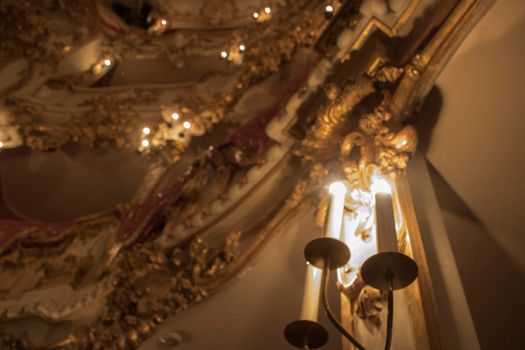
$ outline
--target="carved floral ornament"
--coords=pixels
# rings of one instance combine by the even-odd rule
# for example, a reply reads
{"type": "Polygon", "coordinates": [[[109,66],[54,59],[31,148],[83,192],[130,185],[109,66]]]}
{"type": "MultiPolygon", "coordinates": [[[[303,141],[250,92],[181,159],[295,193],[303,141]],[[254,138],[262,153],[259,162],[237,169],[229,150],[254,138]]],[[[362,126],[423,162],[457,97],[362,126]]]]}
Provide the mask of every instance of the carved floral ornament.
{"type": "MultiPolygon", "coordinates": [[[[404,172],[418,142],[413,122],[420,104],[454,46],[470,28],[464,24],[475,22],[489,5],[489,1],[406,1],[396,2],[350,1],[338,4],[331,20],[326,21],[325,2],[309,1],[278,2],[270,20],[251,22],[257,32],[252,42],[246,36],[232,37],[236,48],[242,42],[248,47],[240,66],[236,66],[232,87],[215,95],[175,101],[162,111],[157,99],[159,90],[135,87],[93,96],[63,124],[50,124],[45,107],[32,105],[19,90],[36,71],[54,71],[57,58],[47,53],[48,47],[28,47],[36,39],[49,40],[52,30],[42,18],[50,10],[75,12],[71,4],[49,1],[33,8],[26,1],[1,3],[0,11],[30,12],[28,33],[10,38],[3,46],[2,64],[19,57],[41,57],[43,64],[36,58],[22,77],[22,82],[3,90],[2,103],[10,110],[11,126],[15,125],[25,145],[42,151],[75,141],[89,146],[105,140],[120,148],[136,148],[166,160],[151,183],[143,186],[135,200],[108,212],[61,225],[41,225],[0,221],[0,279],[6,283],[0,291],[0,317],[5,323],[26,318],[44,320],[52,328],[64,321],[74,324],[68,336],[38,344],[24,334],[2,333],[0,345],[8,349],[134,349],[147,339],[162,322],[217,290],[246,267],[252,256],[296,214],[315,205],[321,222],[327,201],[322,196],[324,186],[333,178],[345,179],[349,187],[366,194],[373,175],[390,177],[404,172]],[[172,118],[173,110],[181,111],[181,120],[192,123],[196,136],[225,121],[242,96],[269,77],[280,73],[285,62],[292,62],[300,47],[316,48],[322,56],[304,74],[271,113],[257,115],[237,129],[225,142],[214,144],[204,157],[195,161],[187,172],[174,174],[165,170],[180,158],[190,139],[177,139],[172,132],[179,125],[172,118]],[[258,215],[252,226],[229,223],[233,229],[211,234],[217,223],[226,222],[239,203],[252,206],[253,213],[262,210],[246,198],[267,180],[279,184],[280,200],[274,200],[267,215],[258,215]],[[157,105],[160,121],[143,136],[138,105],[157,105]],[[97,312],[81,322],[73,321],[75,314],[98,307],[97,312]],[[56,290],[69,297],[57,300],[45,290],[56,290]],[[400,53],[385,54],[389,45],[400,47],[400,53]],[[274,180],[281,173],[294,180],[289,182],[274,180]],[[141,148],[141,138],[149,143],[141,148]],[[364,44],[373,40],[378,46],[364,44]],[[429,11],[437,6],[442,11],[429,11]]],[[[352,301],[352,313],[380,327],[382,296],[364,288],[358,276],[340,288],[352,301]]],[[[346,203],[347,215],[370,214],[366,195],[349,196],[346,203]]],[[[56,89],[71,89],[85,78],[67,80],[52,75],[56,89]]],[[[77,23],[92,23],[93,7],[77,5],[85,11],[77,23]]],[[[102,52],[118,59],[127,51],[103,51],[112,46],[106,43],[102,52]]],[[[406,229],[398,237],[402,251],[409,250],[404,237],[406,229]]],[[[358,231],[360,240],[368,240],[366,224],[358,231]]],[[[106,36],[105,41],[120,45],[123,39],[106,36]]],[[[168,30],[155,37],[171,35],[168,30]]],[[[81,35],[90,36],[92,28],[81,35]]],[[[216,25],[228,20],[221,17],[216,25]]]]}

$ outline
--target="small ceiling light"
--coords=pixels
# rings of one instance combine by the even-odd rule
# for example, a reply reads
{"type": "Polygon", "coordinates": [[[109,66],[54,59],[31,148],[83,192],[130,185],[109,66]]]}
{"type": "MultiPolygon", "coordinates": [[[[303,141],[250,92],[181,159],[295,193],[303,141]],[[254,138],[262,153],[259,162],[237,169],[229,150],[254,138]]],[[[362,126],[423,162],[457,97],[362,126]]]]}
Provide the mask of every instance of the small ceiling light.
{"type": "Polygon", "coordinates": [[[271,11],[270,7],[266,7],[265,6],[264,11],[266,14],[270,14],[271,12],[271,11]]]}
{"type": "Polygon", "coordinates": [[[246,48],[244,44],[240,44],[239,46],[239,50],[242,52],[243,52],[247,49],[246,48]]]}
{"type": "Polygon", "coordinates": [[[228,53],[226,51],[222,51],[220,55],[221,55],[222,58],[227,58],[228,57],[228,53]]]}
{"type": "Polygon", "coordinates": [[[334,10],[333,6],[331,5],[327,5],[325,8],[325,12],[328,14],[332,14],[334,10]]]}
{"type": "Polygon", "coordinates": [[[164,26],[168,25],[167,24],[167,20],[165,19],[163,19],[159,22],[164,26]]]}
{"type": "Polygon", "coordinates": [[[149,127],[145,127],[143,128],[143,132],[145,135],[149,135],[151,133],[151,129],[149,127]]]}
{"type": "Polygon", "coordinates": [[[111,60],[109,59],[105,59],[104,61],[104,65],[109,66],[111,65],[111,60]]]}
{"type": "Polygon", "coordinates": [[[175,112],[171,114],[171,118],[174,120],[178,120],[180,117],[180,115],[176,112],[175,112]]]}
{"type": "Polygon", "coordinates": [[[189,121],[185,121],[183,124],[183,126],[185,129],[189,129],[191,127],[191,123],[189,121]]]}
{"type": "Polygon", "coordinates": [[[254,19],[257,19],[259,17],[259,13],[258,12],[254,12],[252,16],[253,16],[254,19]]]}
{"type": "Polygon", "coordinates": [[[144,140],[143,139],[141,143],[142,145],[142,146],[146,148],[149,147],[150,143],[149,140],[145,139],[144,140]]]}

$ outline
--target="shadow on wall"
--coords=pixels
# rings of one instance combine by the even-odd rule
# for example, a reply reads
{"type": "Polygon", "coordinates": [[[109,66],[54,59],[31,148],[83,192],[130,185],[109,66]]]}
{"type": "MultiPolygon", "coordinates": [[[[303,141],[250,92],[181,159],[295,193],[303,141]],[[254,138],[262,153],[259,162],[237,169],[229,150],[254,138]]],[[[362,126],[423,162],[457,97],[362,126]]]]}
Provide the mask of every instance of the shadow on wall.
{"type": "Polygon", "coordinates": [[[415,125],[418,133],[418,149],[424,154],[426,154],[432,139],[432,133],[437,122],[443,106],[443,96],[440,90],[436,85],[430,91],[420,108],[418,120],[415,125]]]}
{"type": "Polygon", "coordinates": [[[525,290],[525,279],[519,267],[506,253],[493,238],[493,234],[488,230],[434,167],[428,162],[428,167],[439,204],[442,211],[442,215],[451,244],[480,343],[482,349],[500,349],[511,350],[525,349],[525,335],[523,331],[525,323],[522,313],[525,308],[525,300],[522,295],[525,290]]]}
{"type": "Polygon", "coordinates": [[[488,230],[474,212],[463,200],[433,165],[427,159],[427,165],[435,191],[438,202],[440,206],[441,210],[450,212],[470,220],[485,230],[488,230]]]}

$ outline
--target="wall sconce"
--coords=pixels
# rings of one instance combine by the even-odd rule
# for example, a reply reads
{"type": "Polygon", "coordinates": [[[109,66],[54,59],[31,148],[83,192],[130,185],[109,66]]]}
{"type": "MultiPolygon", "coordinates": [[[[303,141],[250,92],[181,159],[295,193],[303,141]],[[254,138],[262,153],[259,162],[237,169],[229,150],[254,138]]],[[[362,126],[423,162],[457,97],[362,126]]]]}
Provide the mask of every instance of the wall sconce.
{"type": "MultiPolygon", "coordinates": [[[[326,218],[323,237],[315,239],[308,243],[304,250],[304,255],[307,262],[307,271],[303,303],[300,319],[289,324],[286,328],[284,334],[287,341],[298,348],[311,349],[322,347],[328,340],[328,333],[324,327],[317,322],[317,316],[320,298],[324,310],[331,322],[343,336],[351,342],[356,349],[365,350],[364,346],[349,333],[337,319],[331,310],[328,302],[329,272],[345,265],[350,257],[350,248],[340,239],[346,193],[346,186],[341,182],[336,182],[330,185],[329,190],[331,196],[326,218]]],[[[387,331],[385,345],[385,349],[390,349],[392,339],[394,296],[393,291],[405,288],[417,278],[418,272],[417,264],[408,256],[399,252],[398,249],[391,190],[387,181],[381,178],[376,178],[372,180],[371,190],[375,200],[375,215],[377,238],[377,253],[366,260],[361,266],[360,273],[363,280],[366,284],[387,293],[387,331]]]]}

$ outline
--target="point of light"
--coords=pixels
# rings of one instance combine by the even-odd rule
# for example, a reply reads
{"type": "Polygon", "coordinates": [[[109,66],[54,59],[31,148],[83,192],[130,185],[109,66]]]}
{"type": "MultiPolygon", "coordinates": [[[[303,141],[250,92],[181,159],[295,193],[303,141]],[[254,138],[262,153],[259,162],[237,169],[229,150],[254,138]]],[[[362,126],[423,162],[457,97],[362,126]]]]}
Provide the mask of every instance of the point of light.
{"type": "Polygon", "coordinates": [[[141,143],[143,147],[148,147],[150,144],[149,140],[144,139],[141,143]]]}
{"type": "Polygon", "coordinates": [[[241,44],[239,46],[239,50],[242,52],[246,50],[246,49],[245,45],[241,44]]]}
{"type": "Polygon", "coordinates": [[[266,14],[270,14],[271,12],[271,11],[270,7],[266,7],[265,6],[264,11],[266,14]]]}
{"type": "Polygon", "coordinates": [[[106,66],[110,66],[111,64],[111,60],[110,59],[106,59],[105,58],[104,63],[106,66]]]}
{"type": "Polygon", "coordinates": [[[171,118],[174,120],[178,120],[180,117],[180,115],[176,112],[175,112],[171,114],[171,118]]]}
{"type": "Polygon", "coordinates": [[[344,194],[347,192],[347,188],[346,187],[342,182],[336,181],[337,182],[333,182],[329,187],[329,193],[332,194],[344,194]]]}
{"type": "Polygon", "coordinates": [[[328,13],[333,13],[334,9],[332,5],[327,5],[325,8],[325,12],[328,13]]]}
{"type": "Polygon", "coordinates": [[[167,20],[165,19],[163,19],[160,21],[163,26],[166,26],[167,24],[167,20]]]}
{"type": "Polygon", "coordinates": [[[186,120],[183,124],[183,126],[185,129],[189,129],[191,127],[191,123],[187,121],[186,120]]]}
{"type": "Polygon", "coordinates": [[[0,142],[0,148],[3,148],[4,146],[4,144],[1,140],[0,142]]]}
{"type": "Polygon", "coordinates": [[[226,51],[222,51],[220,55],[221,55],[222,58],[227,58],[228,57],[228,53],[226,51]]]}
{"type": "Polygon", "coordinates": [[[259,13],[258,12],[254,12],[252,16],[253,16],[253,18],[257,19],[259,17],[259,13]]]}
{"type": "Polygon", "coordinates": [[[151,133],[151,129],[148,127],[144,127],[143,130],[142,130],[145,135],[149,135],[151,133]]]}
{"type": "Polygon", "coordinates": [[[209,146],[208,150],[209,149],[211,151],[215,150],[214,149],[214,147],[213,146],[209,146]]]}
{"type": "Polygon", "coordinates": [[[378,193],[385,193],[390,194],[391,192],[391,187],[387,181],[383,178],[378,176],[376,176],[372,178],[372,182],[370,188],[371,191],[373,195],[377,194],[378,193]]]}

